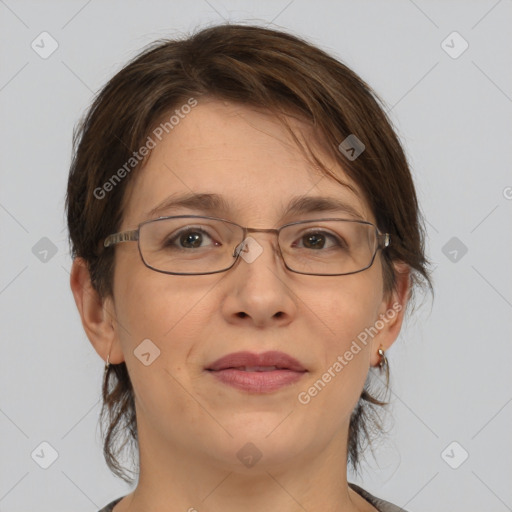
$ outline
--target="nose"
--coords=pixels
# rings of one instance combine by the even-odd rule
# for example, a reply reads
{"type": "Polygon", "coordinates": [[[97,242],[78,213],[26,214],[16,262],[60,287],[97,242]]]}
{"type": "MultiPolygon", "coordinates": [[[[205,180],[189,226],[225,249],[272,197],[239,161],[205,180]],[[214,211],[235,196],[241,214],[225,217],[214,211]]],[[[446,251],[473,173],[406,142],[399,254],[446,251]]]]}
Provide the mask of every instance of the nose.
{"type": "Polygon", "coordinates": [[[275,233],[265,233],[256,235],[250,234],[237,249],[240,255],[235,267],[231,269],[226,277],[228,288],[222,309],[227,320],[231,323],[251,324],[260,328],[276,325],[282,326],[291,322],[295,315],[297,307],[294,294],[290,287],[290,277],[280,254],[275,233]]]}

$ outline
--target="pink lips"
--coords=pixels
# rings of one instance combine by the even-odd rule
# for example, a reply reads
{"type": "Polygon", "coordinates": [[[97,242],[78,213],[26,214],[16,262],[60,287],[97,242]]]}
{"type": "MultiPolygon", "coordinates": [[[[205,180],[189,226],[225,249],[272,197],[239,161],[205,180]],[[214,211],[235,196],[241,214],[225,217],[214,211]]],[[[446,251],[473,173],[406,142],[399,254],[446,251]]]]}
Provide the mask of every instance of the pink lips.
{"type": "Polygon", "coordinates": [[[299,380],[307,371],[296,359],[282,352],[271,351],[259,354],[247,352],[240,352],[229,354],[217,360],[206,368],[213,375],[224,383],[245,391],[258,393],[262,393],[274,391],[299,380]]]}

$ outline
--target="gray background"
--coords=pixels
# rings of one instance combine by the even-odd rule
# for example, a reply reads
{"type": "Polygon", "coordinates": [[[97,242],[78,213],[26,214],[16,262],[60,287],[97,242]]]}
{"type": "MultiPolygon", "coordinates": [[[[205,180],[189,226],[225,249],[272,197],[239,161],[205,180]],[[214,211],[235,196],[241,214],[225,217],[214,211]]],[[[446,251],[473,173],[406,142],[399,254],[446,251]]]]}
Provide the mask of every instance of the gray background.
{"type": "Polygon", "coordinates": [[[96,92],[130,58],[151,41],[225,20],[242,20],[280,27],[303,36],[342,59],[372,85],[387,104],[409,155],[428,229],[428,253],[434,264],[435,300],[426,299],[409,320],[396,344],[389,352],[393,389],[389,439],[376,452],[377,462],[370,457],[361,479],[351,478],[373,493],[413,512],[483,510],[487,512],[512,510],[511,364],[512,298],[512,179],[511,166],[512,102],[511,1],[325,1],[233,1],[229,0],[159,1],[26,1],[0,0],[1,69],[0,73],[1,157],[0,219],[1,227],[0,306],[1,310],[0,439],[0,511],[94,511],[130,489],[110,474],[102,458],[98,421],[103,364],[83,332],[69,286],[70,259],[63,210],[73,128],[96,92]],[[50,39],[40,40],[45,30],[58,42],[58,49],[45,60],[31,48],[32,41],[50,50],[50,39]],[[59,457],[45,470],[39,464],[50,461],[51,449],[40,443],[49,442],[59,457]],[[459,56],[465,41],[450,34],[456,30],[470,46],[459,56]]]}

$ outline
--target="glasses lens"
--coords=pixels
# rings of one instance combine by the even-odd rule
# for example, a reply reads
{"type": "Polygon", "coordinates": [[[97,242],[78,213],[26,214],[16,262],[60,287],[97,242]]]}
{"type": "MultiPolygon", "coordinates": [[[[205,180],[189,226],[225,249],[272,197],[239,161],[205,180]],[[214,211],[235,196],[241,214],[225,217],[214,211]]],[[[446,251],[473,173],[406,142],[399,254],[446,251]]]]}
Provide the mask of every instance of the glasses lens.
{"type": "Polygon", "coordinates": [[[141,225],[139,241],[142,258],[148,266],[160,271],[181,274],[195,274],[215,272],[229,268],[234,263],[233,248],[243,241],[243,229],[234,224],[216,219],[184,216],[157,220],[141,225]]]}
{"type": "MultiPolygon", "coordinates": [[[[139,244],[143,261],[150,267],[156,270],[177,274],[204,274],[222,271],[231,267],[235,261],[234,250],[242,243],[244,233],[243,228],[227,221],[196,216],[182,216],[155,220],[142,225],[139,234],[139,244]]],[[[357,272],[369,267],[373,261],[378,245],[376,227],[364,222],[344,220],[319,220],[296,223],[282,228],[279,235],[279,242],[284,261],[289,269],[300,273],[322,275],[337,275],[357,272]]]]}
{"type": "Polygon", "coordinates": [[[360,271],[371,265],[377,249],[377,231],[373,225],[358,221],[336,220],[322,220],[295,224],[283,228],[280,233],[280,245],[283,257],[288,267],[294,271],[307,274],[330,275],[346,274],[360,271]]]}

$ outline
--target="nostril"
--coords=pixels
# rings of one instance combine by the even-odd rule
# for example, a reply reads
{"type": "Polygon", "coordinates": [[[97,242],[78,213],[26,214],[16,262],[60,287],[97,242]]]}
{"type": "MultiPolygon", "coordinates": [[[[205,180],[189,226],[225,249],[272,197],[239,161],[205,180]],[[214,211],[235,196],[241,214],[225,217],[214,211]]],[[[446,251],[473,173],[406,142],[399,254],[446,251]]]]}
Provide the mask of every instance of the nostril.
{"type": "Polygon", "coordinates": [[[239,312],[238,315],[240,318],[243,318],[247,316],[248,315],[244,312],[239,312]]]}

